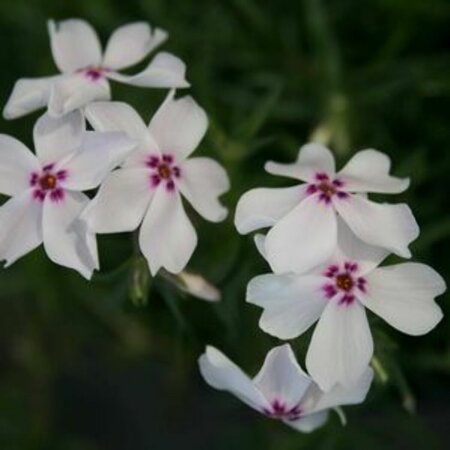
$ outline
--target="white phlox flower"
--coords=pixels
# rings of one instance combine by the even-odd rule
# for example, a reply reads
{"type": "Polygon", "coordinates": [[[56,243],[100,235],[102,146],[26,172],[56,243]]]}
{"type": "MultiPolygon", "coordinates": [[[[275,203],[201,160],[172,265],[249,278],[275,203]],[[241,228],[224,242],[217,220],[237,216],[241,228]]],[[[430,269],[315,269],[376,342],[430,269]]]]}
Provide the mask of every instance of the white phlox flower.
{"type": "Polygon", "coordinates": [[[217,198],[229,189],[229,181],[225,171],[215,160],[205,157],[189,158],[205,134],[208,123],[204,110],[190,97],[175,99],[172,91],[155,114],[147,127],[133,108],[121,102],[99,102],[89,105],[86,109],[87,118],[95,129],[103,131],[122,130],[139,143],[136,150],[126,159],[122,167],[109,175],[83,216],[94,233],[111,233],[135,230],[140,224],[139,245],[148,262],[151,273],[156,274],[161,267],[172,273],[180,273],[188,262],[197,244],[197,234],[184,209],[181,197],[185,198],[199,214],[209,221],[218,222],[226,218],[227,212],[217,198]]]}
{"type": "Polygon", "coordinates": [[[106,133],[86,131],[84,118],[80,111],[75,111],[59,119],[52,118],[46,114],[37,120],[34,129],[34,144],[36,155],[15,138],[5,135],[0,135],[0,192],[12,197],[0,207],[0,260],[6,260],[6,267],[43,243],[47,255],[53,262],[76,270],[86,278],[90,278],[94,269],[98,269],[98,259],[95,237],[78,217],[90,200],[82,191],[96,188],[109,171],[113,169],[134,147],[134,142],[123,133],[114,132],[106,133]]]}
{"type": "Polygon", "coordinates": [[[3,112],[4,117],[8,119],[16,118],[48,105],[48,113],[52,116],[57,117],[79,108],[95,100],[107,100],[111,97],[109,79],[135,86],[161,88],[179,88],[188,87],[189,83],[185,79],[185,65],[178,57],[166,52],[159,52],[142,72],[134,75],[127,75],[117,72],[141,61],[153,50],[167,39],[167,33],[159,28],[152,29],[146,22],[136,22],[119,27],[111,36],[103,53],[97,34],[90,24],[80,19],[70,19],[59,22],[49,21],[48,25],[53,58],[57,67],[61,73],[54,76],[38,78],[24,78],[17,81],[3,112]]]}
{"type": "MultiPolygon", "coordinates": [[[[369,246],[358,239],[339,218],[338,223],[338,247],[334,254],[325,264],[304,274],[266,274],[252,278],[247,289],[247,301],[264,309],[259,324],[265,332],[282,339],[292,339],[301,335],[317,321],[307,353],[306,364],[309,373],[322,389],[329,390],[336,382],[349,387],[359,378],[366,368],[373,354],[373,341],[366,313],[366,308],[378,315],[393,327],[408,335],[423,335],[435,327],[442,318],[441,308],[433,300],[446,290],[445,282],[439,274],[427,265],[409,262],[382,267],[378,267],[388,252],[378,247],[369,246]]],[[[259,250],[265,253],[264,238],[259,235],[256,240],[259,250]]]]}
{"type": "Polygon", "coordinates": [[[336,174],[334,158],[330,150],[319,144],[312,143],[301,147],[296,163],[290,164],[268,162],[265,167],[269,173],[301,180],[304,184],[283,188],[257,188],[245,193],[238,202],[234,223],[241,235],[262,228],[271,227],[266,239],[265,246],[268,261],[273,271],[277,273],[292,271],[299,273],[309,270],[331,257],[337,245],[337,217],[342,218],[359,238],[371,245],[382,247],[402,257],[411,257],[408,245],[418,236],[419,228],[407,204],[376,203],[367,199],[365,193],[399,193],[408,188],[409,180],[389,176],[390,161],[387,156],[375,150],[364,150],[355,154],[341,171],[336,174]]]}
{"type": "Polygon", "coordinates": [[[371,385],[373,373],[368,366],[358,381],[351,387],[336,386],[328,392],[323,392],[319,387],[300,367],[291,348],[287,343],[269,351],[262,367],[258,374],[253,379],[248,376],[222,353],[214,347],[207,347],[205,353],[199,358],[200,372],[208,384],[217,389],[230,392],[249,406],[270,418],[282,421],[287,425],[301,432],[310,432],[325,424],[328,418],[330,409],[334,409],[342,405],[358,404],[363,402],[371,385]]]}

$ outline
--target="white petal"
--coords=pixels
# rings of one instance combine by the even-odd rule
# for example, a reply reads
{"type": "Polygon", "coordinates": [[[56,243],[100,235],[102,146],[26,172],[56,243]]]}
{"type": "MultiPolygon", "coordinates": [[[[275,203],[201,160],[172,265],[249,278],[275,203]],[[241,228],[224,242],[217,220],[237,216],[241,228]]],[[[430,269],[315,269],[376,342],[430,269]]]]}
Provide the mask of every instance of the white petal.
{"type": "Polygon", "coordinates": [[[62,72],[72,73],[78,69],[84,68],[92,65],[96,66],[100,64],[102,56],[100,43],[94,29],[86,21],[78,19],[70,19],[59,22],[49,21],[48,26],[50,37],[53,57],[58,69],[62,72]]]}
{"type": "Polygon", "coordinates": [[[289,426],[297,430],[305,433],[309,433],[324,425],[328,421],[329,411],[320,411],[322,412],[315,413],[301,417],[300,419],[293,421],[284,420],[284,423],[289,426]]]}
{"type": "Polygon", "coordinates": [[[148,53],[166,40],[168,36],[164,30],[157,28],[153,32],[147,22],[135,22],[120,27],[114,31],[110,38],[106,47],[103,65],[109,69],[122,69],[133,65],[139,62],[146,57],[148,53]]]}
{"type": "Polygon", "coordinates": [[[335,250],[337,241],[337,223],[335,211],[330,204],[326,204],[319,200],[318,196],[312,195],[304,200],[293,210],[279,221],[267,234],[265,247],[269,264],[274,272],[279,273],[292,271],[298,273],[302,273],[309,270],[322,263],[332,256],[335,250]]]}
{"type": "Polygon", "coordinates": [[[361,404],[365,399],[370,388],[373,378],[373,371],[369,366],[363,373],[351,386],[347,387],[337,384],[331,390],[324,392],[315,386],[307,392],[304,399],[307,404],[311,401],[312,406],[311,412],[316,412],[345,405],[361,404]]]}
{"type": "Polygon", "coordinates": [[[338,216],[338,245],[334,259],[335,259],[337,263],[348,262],[356,262],[358,266],[358,274],[362,275],[372,270],[376,267],[389,255],[389,251],[381,247],[372,246],[364,242],[355,235],[344,221],[338,216]]]}
{"type": "Polygon", "coordinates": [[[109,100],[111,96],[109,83],[107,79],[103,78],[95,80],[90,80],[83,73],[78,73],[73,75],[62,76],[52,84],[48,107],[48,113],[54,117],[59,117],[77,109],[81,108],[91,102],[98,100],[109,100]]]}
{"type": "Polygon", "coordinates": [[[197,234],[184,210],[178,191],[167,192],[164,186],[159,186],[156,191],[154,197],[146,214],[140,231],[139,240],[140,247],[149,264],[150,271],[154,276],[162,266],[171,273],[178,273],[185,268],[197,244],[197,234]]]}
{"type": "Polygon", "coordinates": [[[348,198],[334,200],[334,204],[338,212],[347,224],[360,239],[369,244],[382,247],[398,255],[406,258],[412,256],[408,246],[412,241],[416,239],[419,233],[419,228],[409,207],[405,204],[379,204],[368,200],[359,195],[350,195],[348,198]]]}
{"type": "Polygon", "coordinates": [[[18,80],[15,84],[6,105],[3,110],[3,117],[6,119],[14,119],[23,116],[47,105],[49,98],[52,83],[59,77],[55,77],[46,77],[31,79],[23,78],[18,80]]]}
{"type": "Polygon", "coordinates": [[[251,379],[235,364],[216,348],[208,346],[205,353],[200,356],[199,361],[200,371],[203,377],[208,384],[216,389],[228,391],[245,403],[251,407],[261,412],[270,407],[263,395],[256,387],[251,379]]]}
{"type": "Polygon", "coordinates": [[[135,230],[142,221],[151,199],[153,191],[151,190],[149,178],[147,170],[136,168],[130,169],[120,169],[113,172],[108,176],[102,184],[97,194],[83,213],[83,219],[86,220],[91,230],[97,233],[114,233],[135,230]]]}
{"type": "Polygon", "coordinates": [[[171,275],[177,288],[186,293],[197,298],[210,302],[216,302],[220,301],[222,296],[221,291],[209,282],[204,277],[199,274],[184,270],[176,275],[171,275]]]}
{"type": "Polygon", "coordinates": [[[365,306],[384,319],[392,326],[405,333],[412,335],[422,335],[433,329],[442,318],[443,314],[439,306],[434,302],[434,298],[442,294],[446,288],[445,283],[441,276],[430,267],[423,264],[413,263],[405,263],[376,269],[367,276],[367,284],[368,290],[366,295],[360,297],[365,306]]]}
{"type": "Polygon", "coordinates": [[[185,88],[191,85],[185,80],[186,65],[182,60],[172,54],[164,52],[159,52],[151,61],[147,67],[141,72],[134,75],[125,75],[115,72],[108,72],[107,76],[111,79],[128,84],[141,87],[166,88],[185,88]]]}
{"type": "Polygon", "coordinates": [[[95,241],[82,222],[77,220],[80,214],[89,202],[89,198],[83,194],[76,192],[64,191],[64,198],[58,201],[54,201],[48,195],[44,201],[43,224],[43,233],[44,247],[49,258],[54,262],[60,265],[71,268],[77,271],[85,278],[90,279],[94,270],[98,267],[98,259],[95,241]]]}
{"type": "Polygon", "coordinates": [[[46,113],[39,118],[35,124],[33,131],[34,144],[37,156],[41,164],[44,165],[57,162],[68,156],[72,152],[81,145],[85,129],[85,123],[83,115],[80,111],[75,111],[59,118],[55,118],[50,116],[46,113]]]}
{"type": "Polygon", "coordinates": [[[128,136],[136,141],[136,147],[127,157],[122,166],[131,167],[137,167],[141,168],[146,165],[149,155],[160,155],[160,151],[158,146],[151,135],[148,128],[139,115],[132,107],[125,103],[121,102],[96,102],[89,105],[85,108],[86,117],[95,130],[104,132],[109,131],[124,131],[128,136]]]}
{"type": "Polygon", "coordinates": [[[134,141],[127,137],[124,133],[118,132],[94,132],[90,131],[85,133],[81,147],[60,164],[59,168],[67,170],[67,178],[64,182],[64,187],[68,189],[81,191],[91,189],[97,187],[114,167],[118,166],[133,149],[135,145],[134,141]]]}
{"type": "Polygon", "coordinates": [[[364,308],[357,300],[350,304],[341,304],[335,297],[329,301],[314,331],[306,357],[306,366],[313,379],[318,383],[322,390],[329,391],[337,382],[348,388],[359,379],[367,368],[373,353],[373,341],[364,308]]]}
{"type": "Polygon", "coordinates": [[[201,214],[204,218],[213,222],[220,222],[226,218],[228,211],[220,202],[218,198],[219,196],[229,190],[230,186],[229,180],[226,172],[223,167],[211,158],[201,157],[186,160],[180,165],[181,173],[181,177],[177,181],[177,185],[181,192],[199,214],[201,214]]]}
{"type": "Polygon", "coordinates": [[[256,386],[270,402],[281,401],[288,410],[298,405],[300,401],[312,382],[311,378],[301,369],[289,344],[285,344],[274,348],[268,352],[263,365],[259,372],[253,380],[256,386]]]}
{"type": "Polygon", "coordinates": [[[299,151],[298,157],[296,162],[291,164],[284,164],[271,161],[267,162],[265,166],[266,171],[272,174],[289,177],[305,181],[312,181],[317,173],[327,173],[332,179],[335,173],[335,164],[334,157],[330,150],[320,144],[314,143],[310,143],[301,147],[299,151]]]}
{"type": "Polygon", "coordinates": [[[257,249],[261,256],[265,259],[267,258],[266,252],[265,249],[265,242],[266,236],[262,234],[258,233],[254,235],[254,242],[257,249]]]}
{"type": "Polygon", "coordinates": [[[292,339],[302,334],[319,318],[326,305],[326,299],[321,290],[321,286],[324,282],[324,278],[319,276],[305,275],[307,276],[265,274],[254,278],[248,283],[246,301],[264,308],[259,324],[260,328],[266,332],[281,339],[292,339]]]}
{"type": "Polygon", "coordinates": [[[95,130],[104,132],[111,131],[120,131],[125,132],[129,137],[138,141],[140,146],[145,146],[147,151],[154,150],[159,151],[153,141],[148,129],[146,125],[134,108],[127,104],[122,102],[116,102],[103,101],[90,104],[85,109],[86,118],[95,130]]]}
{"type": "Polygon", "coordinates": [[[301,185],[285,188],[257,188],[249,191],[242,195],[237,204],[235,216],[235,225],[239,233],[245,234],[260,228],[270,227],[276,224],[282,218],[291,211],[307,196],[305,187],[301,185]]]}
{"type": "Polygon", "coordinates": [[[399,193],[405,191],[409,185],[409,178],[402,179],[395,177],[389,175],[391,164],[390,158],[385,154],[373,149],[368,149],[356,153],[339,173],[338,178],[344,182],[345,190],[352,192],[399,193]]]}
{"type": "Polygon", "coordinates": [[[175,154],[175,158],[179,161],[187,157],[196,149],[206,132],[208,125],[208,119],[204,110],[195,101],[192,97],[187,96],[174,100],[172,91],[154,115],[149,126],[150,132],[158,144],[161,151],[175,154]]]}
{"type": "Polygon", "coordinates": [[[16,196],[10,199],[0,207],[0,260],[6,260],[5,267],[10,265],[22,256],[39,246],[42,242],[42,203],[34,199],[31,190],[27,190],[16,196]]]}
{"type": "Polygon", "coordinates": [[[30,177],[32,172],[40,170],[40,166],[35,156],[26,146],[16,139],[7,135],[0,134],[0,193],[8,195],[15,195],[21,193],[30,187],[30,177]]]}

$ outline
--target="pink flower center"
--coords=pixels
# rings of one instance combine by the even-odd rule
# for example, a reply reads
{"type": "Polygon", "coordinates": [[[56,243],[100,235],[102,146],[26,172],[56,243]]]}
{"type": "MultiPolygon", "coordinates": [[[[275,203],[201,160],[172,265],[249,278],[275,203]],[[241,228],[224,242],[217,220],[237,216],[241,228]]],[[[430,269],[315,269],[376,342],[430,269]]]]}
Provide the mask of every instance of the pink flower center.
{"type": "Polygon", "coordinates": [[[49,190],[54,189],[57,183],[57,179],[55,175],[51,174],[44,174],[39,180],[39,184],[42,190],[49,190]]]}
{"type": "Polygon", "coordinates": [[[181,170],[175,163],[173,156],[169,154],[163,154],[162,156],[150,155],[146,162],[146,166],[151,170],[150,179],[150,184],[153,189],[163,183],[168,191],[173,191],[175,188],[175,180],[181,177],[181,170]]]}
{"type": "Polygon", "coordinates": [[[337,179],[331,180],[329,176],[325,173],[320,173],[315,174],[315,182],[310,183],[307,187],[307,193],[310,195],[317,193],[319,196],[319,200],[329,204],[333,196],[337,196],[339,198],[346,198],[349,194],[342,189],[344,184],[341,180],[337,179]]]}
{"type": "Polygon", "coordinates": [[[63,199],[64,195],[64,190],[59,183],[67,178],[67,170],[62,170],[54,171],[54,164],[45,165],[40,173],[32,172],[30,178],[29,183],[33,190],[33,197],[37,200],[42,201],[46,198],[47,194],[50,194],[50,198],[54,201],[59,201],[63,199]]]}
{"type": "Polygon", "coordinates": [[[271,407],[263,409],[263,413],[267,416],[274,419],[294,421],[299,419],[302,415],[302,411],[299,404],[291,408],[287,408],[285,403],[277,399],[273,400],[271,403],[271,407]]]}
{"type": "Polygon", "coordinates": [[[339,304],[348,305],[353,303],[355,299],[355,294],[358,291],[366,293],[367,283],[366,279],[358,275],[359,269],[358,264],[354,262],[346,262],[341,265],[336,264],[331,265],[327,268],[324,274],[329,280],[324,284],[322,288],[327,299],[338,298],[339,304]]]}
{"type": "Polygon", "coordinates": [[[338,289],[349,292],[350,291],[351,291],[354,285],[354,283],[353,279],[349,274],[345,273],[336,276],[336,285],[338,289]]]}
{"type": "Polygon", "coordinates": [[[81,73],[87,78],[91,81],[97,81],[97,80],[105,78],[105,74],[108,70],[108,69],[101,66],[89,66],[78,70],[77,72],[81,73]]]}

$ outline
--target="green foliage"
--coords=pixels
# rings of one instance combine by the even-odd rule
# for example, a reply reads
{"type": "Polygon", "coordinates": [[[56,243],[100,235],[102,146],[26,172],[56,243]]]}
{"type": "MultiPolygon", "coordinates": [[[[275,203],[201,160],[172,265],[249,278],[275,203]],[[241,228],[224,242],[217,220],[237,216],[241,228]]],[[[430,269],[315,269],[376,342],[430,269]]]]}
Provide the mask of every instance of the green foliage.
{"type": "MultiPolygon", "coordinates": [[[[5,450],[41,450],[166,449],[179,448],[296,450],[307,449],[445,449],[449,416],[450,330],[447,317],[432,334],[420,339],[401,335],[374,318],[378,381],[365,405],[348,409],[349,425],[341,429],[336,416],[323,430],[304,436],[254,414],[232,398],[209,389],[197,374],[196,359],[207,342],[219,347],[249,371],[255,371],[275,341],[257,329],[259,310],[243,302],[246,284],[251,277],[267,270],[249,238],[237,235],[230,216],[224,224],[208,224],[191,213],[201,241],[189,267],[222,289],[221,303],[206,303],[182,293],[161,276],[152,281],[135,252],[132,234],[100,237],[101,271],[89,284],[74,273],[51,264],[39,249],[0,273],[0,449],[5,450]]],[[[193,94],[210,114],[210,130],[199,152],[219,159],[229,171],[233,188],[224,198],[232,213],[240,194],[252,187],[284,183],[263,173],[265,159],[293,160],[299,146],[313,136],[328,142],[342,162],[358,149],[372,146],[388,153],[393,159],[395,174],[412,176],[412,188],[398,199],[410,204],[423,231],[414,248],[416,258],[430,264],[446,277],[450,267],[450,217],[448,211],[450,60],[450,3],[445,0],[321,0],[195,0],[79,0],[75,2],[51,0],[1,0],[0,5],[0,101],[4,104],[16,78],[54,74],[45,23],[47,18],[81,17],[91,21],[105,40],[114,28],[132,20],[145,20],[169,30],[171,37],[165,47],[186,60],[193,94]]],[[[164,96],[164,92],[114,85],[114,97],[129,102],[148,118],[164,96]]],[[[1,131],[29,143],[37,114],[12,122],[1,121],[1,131]]],[[[308,337],[294,343],[302,362],[308,337]]],[[[448,314],[448,294],[439,301],[448,314]]]]}

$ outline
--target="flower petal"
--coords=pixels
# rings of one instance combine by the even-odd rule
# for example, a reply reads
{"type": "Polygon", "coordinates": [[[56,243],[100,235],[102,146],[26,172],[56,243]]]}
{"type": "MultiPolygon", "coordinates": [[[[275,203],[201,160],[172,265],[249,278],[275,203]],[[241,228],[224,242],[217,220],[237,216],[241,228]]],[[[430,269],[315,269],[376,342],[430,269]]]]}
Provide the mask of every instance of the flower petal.
{"type": "Polygon", "coordinates": [[[82,222],[77,220],[80,214],[89,202],[89,198],[84,194],[76,192],[64,191],[64,195],[62,199],[54,200],[48,195],[44,201],[43,222],[43,233],[44,247],[49,258],[57,264],[74,269],[80,273],[85,278],[90,279],[94,270],[98,267],[98,261],[97,250],[95,241],[82,222]]]}
{"type": "Polygon", "coordinates": [[[381,247],[371,246],[359,239],[342,219],[338,216],[338,245],[334,259],[335,259],[337,263],[344,263],[349,261],[358,263],[358,274],[361,275],[368,273],[376,267],[389,255],[389,251],[381,247]]]}
{"type": "Polygon", "coordinates": [[[268,233],[266,239],[266,250],[268,262],[275,273],[282,273],[292,271],[298,273],[302,273],[309,270],[322,263],[332,256],[335,250],[337,241],[337,223],[335,211],[330,205],[320,201],[318,195],[312,195],[304,200],[293,210],[279,221],[268,233]]]}
{"type": "Polygon", "coordinates": [[[55,62],[58,68],[62,72],[71,73],[79,69],[93,65],[94,66],[100,65],[102,57],[101,46],[95,31],[86,21],[78,19],[70,19],[55,23],[52,19],[48,23],[48,27],[50,36],[52,53],[55,62]]]}
{"type": "Polygon", "coordinates": [[[137,167],[141,168],[147,164],[149,155],[160,155],[159,147],[151,135],[148,128],[136,111],[132,107],[125,103],[119,102],[95,102],[85,107],[85,113],[86,117],[95,130],[104,132],[109,131],[120,131],[125,132],[128,136],[136,141],[136,147],[127,157],[122,165],[128,167],[137,167]]]}
{"type": "Polygon", "coordinates": [[[306,366],[311,376],[318,384],[322,390],[328,391],[337,383],[349,388],[361,377],[368,365],[373,353],[373,341],[364,308],[357,300],[350,304],[342,304],[335,298],[330,300],[321,317],[314,331],[306,357],[306,366]]]}
{"type": "Polygon", "coordinates": [[[180,166],[181,172],[181,177],[177,181],[177,185],[181,192],[199,214],[201,214],[204,218],[213,222],[220,222],[226,218],[228,211],[220,202],[218,198],[220,195],[229,190],[230,186],[229,179],[224,168],[211,158],[201,157],[184,160],[180,166]]]}
{"type": "Polygon", "coordinates": [[[334,201],[335,207],[343,219],[352,230],[360,239],[369,244],[382,247],[400,256],[407,258],[411,256],[408,246],[412,241],[416,239],[419,233],[419,228],[409,207],[405,204],[378,204],[368,200],[359,195],[352,195],[343,199],[338,199],[334,201]]]}
{"type": "Polygon", "coordinates": [[[129,137],[134,139],[139,142],[139,147],[143,147],[147,152],[155,150],[159,153],[156,143],[155,144],[146,125],[134,108],[127,104],[122,102],[99,101],[88,105],[85,109],[85,114],[88,121],[96,131],[106,132],[111,131],[121,131],[126,133],[129,137]]]}
{"type": "Polygon", "coordinates": [[[111,172],[102,184],[97,194],[83,213],[83,219],[87,221],[89,228],[96,233],[114,233],[135,230],[142,221],[151,200],[153,191],[150,188],[148,173],[145,169],[135,168],[130,169],[121,169],[111,172]]]}
{"type": "Polygon", "coordinates": [[[30,177],[32,172],[40,170],[40,166],[35,156],[26,146],[16,139],[7,135],[0,134],[0,193],[12,196],[22,193],[24,190],[28,190],[30,186],[30,177]]]}
{"type": "Polygon", "coordinates": [[[157,28],[152,31],[148,23],[144,22],[135,22],[120,27],[114,31],[107,44],[103,61],[103,65],[109,69],[122,69],[133,65],[141,61],[147,54],[166,40],[169,35],[164,30],[157,28]]]}
{"type": "Polygon", "coordinates": [[[253,380],[256,386],[270,402],[279,401],[289,410],[297,406],[312,382],[311,378],[304,372],[298,363],[292,349],[288,343],[274,348],[269,351],[266,357],[263,365],[259,372],[253,380]]]}
{"type": "Polygon", "coordinates": [[[44,165],[57,162],[63,159],[81,145],[85,130],[85,123],[83,115],[80,111],[75,111],[59,118],[50,117],[47,113],[41,116],[35,124],[33,131],[34,144],[37,156],[41,164],[44,165]]]}
{"type": "Polygon", "coordinates": [[[446,289],[445,282],[439,274],[427,265],[415,263],[404,263],[391,266],[379,268],[368,274],[367,279],[368,292],[360,298],[365,306],[381,317],[392,326],[405,333],[412,335],[423,335],[435,327],[443,317],[441,309],[434,301],[435,297],[441,295],[446,289]]]}
{"type": "Polygon", "coordinates": [[[192,97],[187,96],[177,99],[172,98],[175,92],[171,91],[166,99],[154,115],[149,126],[150,132],[158,144],[161,151],[175,153],[175,158],[179,161],[185,159],[196,149],[206,132],[208,125],[208,119],[204,110],[195,101],[192,97]]]}
{"type": "Polygon", "coordinates": [[[6,105],[3,110],[3,117],[6,119],[14,119],[23,116],[47,105],[49,99],[51,87],[53,83],[60,76],[54,76],[52,77],[46,77],[30,79],[24,78],[18,80],[15,84],[6,105]]]}
{"type": "Polygon", "coordinates": [[[324,281],[323,277],[310,275],[300,276],[289,274],[278,275],[272,274],[265,274],[254,278],[248,283],[246,301],[264,309],[259,324],[260,328],[266,332],[281,339],[291,339],[299,336],[309,328],[320,316],[326,305],[326,298],[321,290],[321,286],[324,281]]]}
{"type": "Polygon", "coordinates": [[[0,207],[0,222],[2,225],[0,229],[0,260],[6,261],[5,267],[9,266],[22,256],[39,246],[42,242],[42,203],[33,199],[31,190],[28,190],[10,199],[0,207]]]}
{"type": "Polygon", "coordinates": [[[271,174],[289,177],[305,181],[312,181],[317,173],[327,173],[332,179],[335,173],[335,164],[334,157],[329,149],[320,144],[314,143],[310,143],[301,147],[299,151],[298,157],[296,162],[291,164],[284,164],[271,161],[267,162],[264,169],[271,174]]]}
{"type": "Polygon", "coordinates": [[[181,59],[167,52],[159,52],[151,61],[147,67],[141,72],[134,75],[124,75],[117,72],[108,72],[107,77],[119,82],[141,87],[166,88],[185,88],[191,85],[185,80],[186,65],[181,59]]]}
{"type": "Polygon", "coordinates": [[[266,237],[264,234],[258,233],[254,235],[254,242],[257,249],[261,256],[265,259],[267,259],[267,257],[265,249],[265,241],[266,237]]]}
{"type": "Polygon", "coordinates": [[[339,384],[335,385],[331,390],[324,392],[317,386],[313,386],[306,394],[304,398],[305,404],[310,404],[311,406],[310,412],[317,412],[344,405],[360,404],[364,401],[370,388],[373,378],[373,370],[368,366],[361,376],[357,379],[354,384],[348,387],[343,386],[339,384]]]}
{"type": "Polygon", "coordinates": [[[287,188],[257,188],[244,193],[238,202],[235,215],[235,225],[239,233],[244,234],[248,233],[260,228],[270,227],[276,224],[282,218],[291,211],[307,196],[306,189],[302,184],[287,188]]]}
{"type": "Polygon", "coordinates": [[[151,274],[155,276],[161,266],[172,273],[179,273],[185,268],[197,244],[197,234],[184,210],[178,191],[168,192],[164,186],[159,186],[155,193],[140,230],[139,239],[140,248],[148,262],[151,274]]]}
{"type": "Polygon", "coordinates": [[[111,96],[109,83],[107,79],[103,78],[95,80],[91,80],[81,73],[72,75],[62,76],[52,84],[48,107],[48,113],[54,117],[59,117],[77,109],[81,108],[91,102],[98,100],[109,100],[111,96]]]}
{"type": "Polygon", "coordinates": [[[208,346],[205,353],[199,358],[199,365],[201,374],[207,383],[215,389],[228,391],[234,395],[249,406],[261,412],[271,407],[263,395],[257,388],[251,379],[235,364],[216,348],[208,346]]]}
{"type": "Polygon", "coordinates": [[[164,275],[170,276],[169,280],[180,290],[194,297],[210,302],[217,302],[221,300],[222,295],[220,290],[199,274],[184,270],[176,275],[170,275],[167,273],[164,275]]]}
{"type": "Polygon", "coordinates": [[[284,420],[285,424],[297,430],[305,433],[309,433],[324,425],[328,421],[329,411],[322,411],[320,412],[311,414],[301,417],[297,420],[292,421],[288,420],[284,420]]]}
{"type": "Polygon", "coordinates": [[[67,178],[64,182],[64,187],[71,190],[80,191],[91,189],[97,187],[114,167],[118,166],[133,149],[135,145],[134,141],[127,137],[125,133],[117,132],[95,132],[89,131],[84,134],[84,138],[80,148],[65,159],[58,167],[67,170],[67,178]]]}
{"type": "Polygon", "coordinates": [[[338,174],[339,179],[343,181],[346,191],[355,192],[397,193],[403,192],[408,188],[410,180],[407,178],[403,179],[395,177],[389,175],[391,164],[390,158],[385,154],[373,149],[366,149],[355,154],[338,174]]]}

